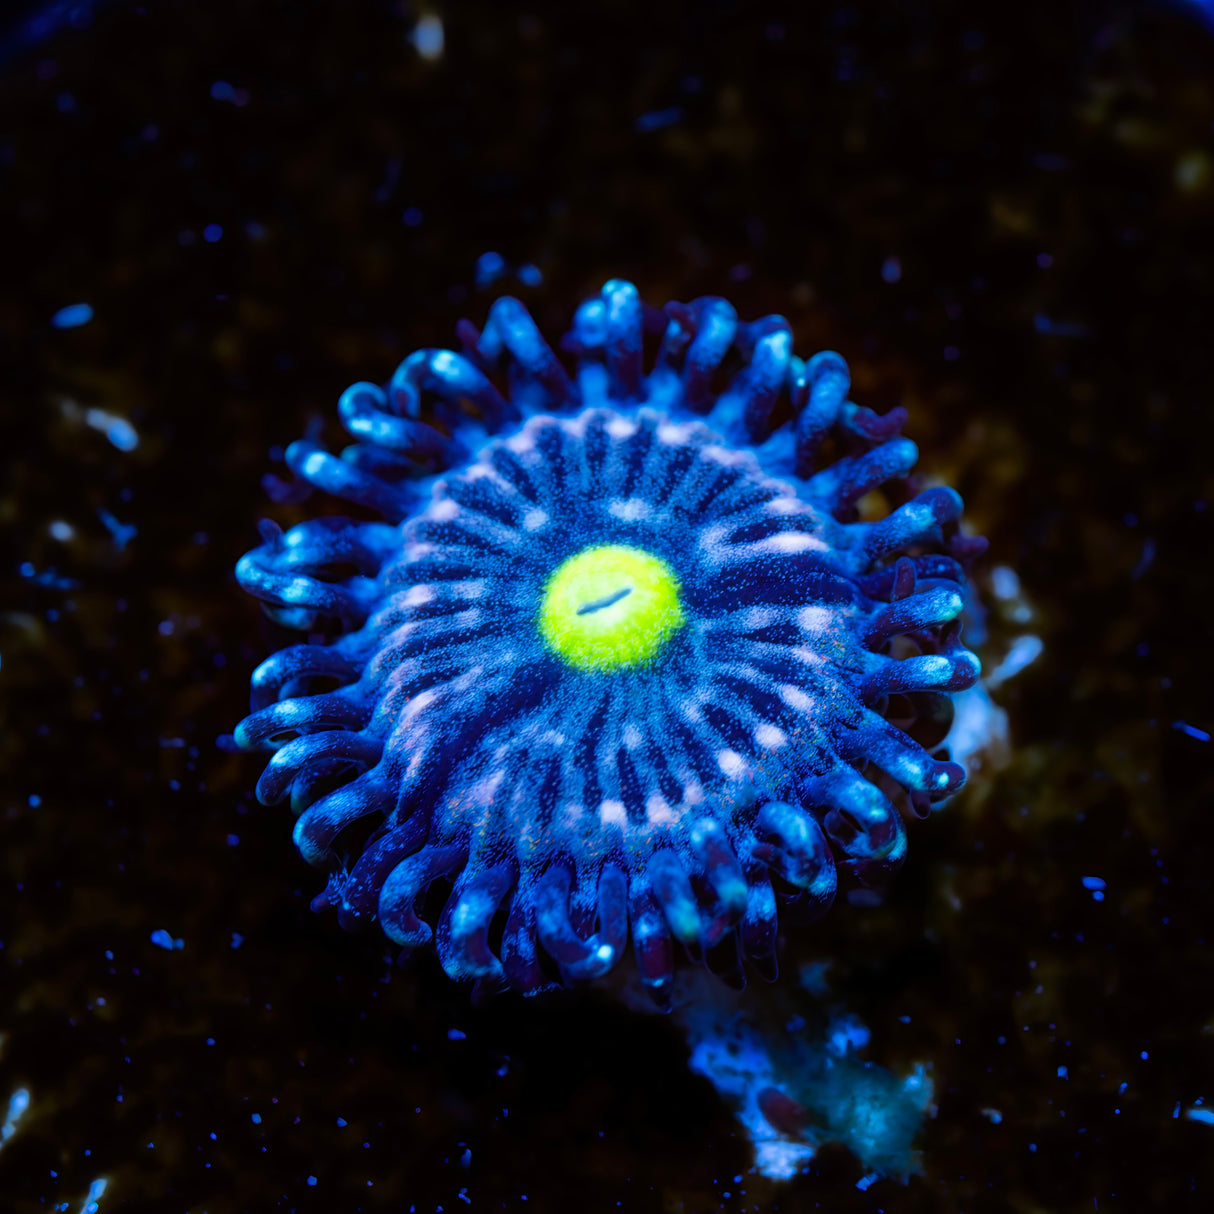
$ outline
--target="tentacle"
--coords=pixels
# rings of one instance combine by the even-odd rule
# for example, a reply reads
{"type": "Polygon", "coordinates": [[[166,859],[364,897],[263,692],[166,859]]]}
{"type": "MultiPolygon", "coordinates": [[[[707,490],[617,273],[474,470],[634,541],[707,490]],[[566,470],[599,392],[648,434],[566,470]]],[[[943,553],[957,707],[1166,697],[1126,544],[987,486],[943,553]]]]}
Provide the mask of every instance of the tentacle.
{"type": "Polygon", "coordinates": [[[684,303],[672,301],[666,304],[664,310],[667,321],[655,361],[654,372],[674,372],[682,367],[696,330],[694,317],[691,309],[684,303]]]}
{"type": "Polygon", "coordinates": [[[654,852],[649,858],[647,865],[652,890],[674,937],[690,949],[698,950],[701,944],[702,923],[701,916],[686,869],[679,857],[672,849],[663,848],[654,852]]]}
{"type": "Polygon", "coordinates": [[[785,383],[792,350],[792,333],[784,317],[772,315],[738,328],[737,343],[749,357],[746,364],[718,399],[709,416],[708,423],[733,441],[756,443],[769,436],[771,411],[785,383]]]}
{"type": "Polygon", "coordinates": [[[536,930],[536,912],[533,898],[534,888],[521,888],[514,894],[501,945],[501,961],[505,976],[512,988],[526,996],[536,995],[559,985],[548,978],[540,961],[536,930]]]}
{"type": "Polygon", "coordinates": [[[912,656],[900,660],[888,659],[865,678],[860,688],[861,698],[870,705],[884,695],[934,690],[944,692],[960,691],[972,686],[980,675],[981,665],[976,655],[961,645],[959,621],[954,620],[947,628],[948,636],[940,653],[912,656]]]}
{"type": "Polygon", "coordinates": [[[805,366],[804,380],[793,386],[793,402],[801,408],[796,423],[796,475],[803,478],[810,474],[819,447],[835,424],[850,389],[850,374],[845,360],[834,351],[822,351],[812,357],[805,366]]]}
{"type": "Polygon", "coordinates": [[[602,288],[602,297],[606,306],[606,331],[604,349],[610,400],[622,403],[630,403],[638,399],[641,391],[642,370],[643,314],[638,291],[633,284],[617,279],[611,279],[602,288]]]}
{"type": "Polygon", "coordinates": [[[347,783],[355,776],[362,774],[363,766],[344,759],[330,759],[318,761],[300,770],[291,782],[289,792],[291,812],[296,816],[303,812],[309,805],[347,783]]]}
{"type": "Polygon", "coordinates": [[[776,948],[778,929],[778,913],[776,896],[766,872],[766,864],[757,863],[751,858],[756,840],[752,838],[747,849],[747,869],[748,893],[746,910],[740,928],[741,945],[746,956],[766,981],[774,981],[778,975],[776,948]]]}
{"type": "Polygon", "coordinates": [[[467,849],[457,845],[436,847],[427,846],[400,862],[391,872],[383,884],[378,903],[378,917],[386,936],[409,952],[429,944],[433,935],[432,927],[417,916],[416,904],[433,881],[463,866],[467,859],[467,849]]]}
{"type": "Polygon", "coordinates": [[[863,542],[864,553],[870,560],[875,561],[914,544],[930,540],[940,541],[940,525],[956,520],[961,515],[962,503],[960,496],[951,488],[939,487],[925,491],[878,522],[866,525],[863,542]]]}
{"type": "Polygon", "coordinates": [[[449,977],[456,981],[479,979],[500,979],[503,975],[501,963],[490,949],[488,939],[491,922],[515,881],[515,869],[511,864],[501,863],[487,868],[468,864],[462,871],[440,917],[436,933],[436,947],[440,963],[449,977]]]}
{"type": "Polygon", "coordinates": [[[859,579],[859,585],[866,595],[877,600],[892,600],[906,597],[911,591],[893,593],[893,584],[898,569],[904,561],[910,563],[915,579],[922,580],[951,580],[959,586],[964,586],[965,576],[962,566],[951,557],[941,554],[928,554],[911,558],[902,556],[894,563],[878,570],[859,579]]]}
{"type": "Polygon", "coordinates": [[[271,758],[256,787],[256,797],[264,805],[278,804],[288,794],[292,782],[300,771],[318,761],[337,758],[371,766],[378,762],[382,752],[382,744],[380,740],[361,733],[342,730],[305,735],[297,738],[277,750],[271,758]]]}
{"type": "Polygon", "coordinates": [[[781,878],[803,892],[797,903],[800,918],[815,918],[826,912],[833,901],[837,882],[835,862],[821,827],[812,815],[786,802],[767,802],[757,813],[754,825],[756,841],[751,851],[752,858],[765,864],[781,878]]]}
{"type": "Polygon", "coordinates": [[[275,749],[291,739],[283,734],[313,734],[334,728],[361,729],[368,721],[372,708],[364,701],[341,691],[327,694],[299,697],[280,701],[248,716],[237,726],[233,736],[241,749],[275,749]]]}
{"type": "Polygon", "coordinates": [[[536,398],[536,387],[546,397],[549,408],[561,409],[576,404],[578,394],[568,376],[523,304],[516,299],[507,296],[499,298],[491,307],[485,327],[476,344],[477,355],[490,366],[496,365],[503,349],[511,355],[512,390],[511,398],[517,402],[522,398],[529,407],[537,408],[546,402],[536,398]]]}
{"type": "Polygon", "coordinates": [[[873,712],[865,710],[865,723],[859,728],[849,731],[837,739],[838,754],[845,759],[870,761],[909,790],[926,793],[936,800],[959,791],[965,780],[965,770],[956,763],[934,760],[926,750],[901,730],[873,712]]]}
{"type": "Polygon", "coordinates": [[[293,837],[296,846],[305,861],[315,866],[323,865],[331,855],[331,845],[343,829],[373,813],[387,813],[395,801],[395,792],[375,771],[363,775],[310,805],[295,822],[293,837]]]}
{"type": "MultiPolygon", "coordinates": [[[[363,472],[391,483],[396,483],[419,476],[427,470],[427,466],[408,456],[368,442],[356,442],[343,448],[340,454],[341,459],[363,472]]],[[[443,466],[441,461],[435,461],[430,470],[443,466]]]]}
{"type": "Polygon", "coordinates": [[[877,650],[893,636],[947,624],[959,617],[965,605],[965,597],[959,586],[947,585],[932,587],[893,602],[877,611],[870,619],[862,635],[862,642],[867,648],[877,650]]]}
{"type": "Polygon", "coordinates": [[[557,863],[550,866],[535,887],[536,930],[543,947],[568,977],[575,980],[599,976],[615,964],[623,950],[627,937],[626,895],[627,879],[622,870],[614,864],[605,864],[597,880],[597,916],[599,931],[586,938],[579,936],[570,920],[570,895],[572,876],[564,865],[557,863]]]}
{"type": "Polygon", "coordinates": [[[912,441],[898,436],[860,455],[842,458],[808,479],[805,493],[837,517],[849,511],[862,496],[892,479],[905,476],[913,469],[918,457],[918,449],[912,441]]]}
{"type": "MultiPolygon", "coordinates": [[[[431,393],[446,406],[456,406],[465,401],[473,405],[487,429],[497,430],[521,417],[517,406],[503,397],[480,369],[462,355],[444,349],[421,349],[411,354],[399,364],[389,383],[387,398],[396,414],[402,418],[418,418],[423,411],[423,393],[431,393]]],[[[449,453],[445,446],[434,448],[434,455],[439,458],[449,453]]],[[[458,416],[451,407],[443,411],[454,419],[458,416]]]]}
{"type": "Polygon", "coordinates": [[[716,297],[702,297],[692,302],[690,308],[695,324],[695,334],[687,350],[682,376],[684,403],[692,412],[706,412],[712,399],[712,378],[733,344],[737,328],[737,316],[735,310],[726,300],[716,297]]]}
{"type": "Polygon", "coordinates": [[[357,627],[370,611],[365,598],[346,585],[322,581],[305,574],[279,571],[277,565],[281,555],[281,548],[273,542],[247,553],[238,560],[235,572],[237,580],[244,590],[272,608],[287,612],[289,616],[281,621],[287,626],[310,627],[317,617],[336,618],[347,628],[357,627]]]}
{"type": "Polygon", "coordinates": [[[418,500],[416,491],[408,487],[395,485],[356,467],[347,461],[332,455],[317,443],[305,439],[290,443],[285,454],[285,461],[297,476],[314,487],[341,499],[375,511],[395,524],[405,517],[418,500]]]}
{"type": "Polygon", "coordinates": [[[702,943],[706,950],[714,948],[745,914],[748,903],[748,887],[742,868],[722,828],[712,819],[702,818],[693,824],[690,833],[691,845],[706,878],[716,895],[716,902],[702,922],[702,943]]]}
{"type": "Polygon", "coordinates": [[[906,836],[901,817],[896,808],[875,785],[851,768],[842,768],[828,775],[805,782],[800,790],[803,803],[827,810],[822,824],[837,856],[841,856],[856,875],[869,881],[890,873],[900,866],[906,854],[906,836]]]}
{"type": "MultiPolygon", "coordinates": [[[[395,390],[399,411],[396,415],[388,411],[388,396],[380,387],[367,382],[358,382],[345,390],[339,400],[338,411],[344,427],[354,438],[436,467],[449,467],[454,454],[450,442],[440,432],[424,422],[414,420],[418,415],[416,408],[410,410],[407,392],[411,390],[416,398],[417,390],[407,379],[406,386],[395,390]]],[[[409,360],[396,371],[399,376],[409,360]]]]}
{"type": "Polygon", "coordinates": [[[629,885],[629,917],[636,959],[641,981],[656,1004],[667,1011],[670,1005],[670,986],[675,971],[671,936],[664,916],[653,893],[648,874],[634,874],[629,885]]]}
{"type": "Polygon", "coordinates": [[[860,406],[847,400],[840,409],[837,424],[843,433],[871,445],[882,442],[897,435],[908,420],[908,412],[903,406],[896,406],[884,415],[879,415],[867,407],[860,406]]]}
{"type": "Polygon", "coordinates": [[[253,711],[266,707],[278,700],[283,689],[289,684],[300,678],[326,677],[335,678],[341,685],[356,682],[359,676],[358,668],[335,647],[329,646],[301,644],[282,649],[261,663],[252,674],[250,706],[253,711]]]}
{"type": "Polygon", "coordinates": [[[423,812],[414,812],[405,822],[387,829],[385,833],[370,843],[351,870],[342,888],[342,899],[338,911],[338,921],[343,930],[354,931],[372,922],[375,918],[382,889],[389,874],[407,857],[415,853],[426,843],[430,830],[430,820],[423,812]]]}

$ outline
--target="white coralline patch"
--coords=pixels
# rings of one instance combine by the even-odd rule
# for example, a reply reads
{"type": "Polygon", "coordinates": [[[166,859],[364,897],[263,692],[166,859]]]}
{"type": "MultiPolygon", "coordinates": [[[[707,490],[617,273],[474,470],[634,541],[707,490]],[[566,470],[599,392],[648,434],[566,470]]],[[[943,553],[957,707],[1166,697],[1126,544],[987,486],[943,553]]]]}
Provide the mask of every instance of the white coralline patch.
{"type": "Polygon", "coordinates": [[[432,586],[425,584],[413,585],[400,599],[401,606],[412,607],[422,606],[433,602],[437,599],[437,594],[432,586]]]}
{"type": "Polygon", "coordinates": [[[548,523],[549,519],[547,512],[539,508],[532,508],[525,513],[522,520],[523,529],[530,533],[537,531],[548,523]]]}
{"type": "Polygon", "coordinates": [[[648,520],[652,514],[652,507],[642,499],[632,498],[630,499],[613,499],[608,505],[607,510],[613,517],[626,522],[636,522],[648,520]]]}
{"type": "Polygon", "coordinates": [[[613,414],[611,418],[606,422],[605,429],[609,436],[618,441],[622,441],[631,437],[636,431],[637,427],[634,423],[618,414],[613,414]]]}
{"type": "Polygon", "coordinates": [[[701,451],[705,458],[726,467],[734,467],[754,461],[750,453],[739,449],[729,448],[715,443],[704,445],[701,451]]]}
{"type": "Polygon", "coordinates": [[[814,700],[799,688],[791,684],[781,684],[778,688],[778,693],[783,701],[792,708],[807,713],[812,711],[814,700]]]}
{"type": "Polygon", "coordinates": [[[438,700],[439,695],[436,689],[426,689],[411,697],[402,711],[400,719],[402,723],[414,719],[438,700]]]}
{"type": "Polygon", "coordinates": [[[787,734],[777,726],[768,722],[763,722],[754,728],[754,736],[757,744],[767,750],[776,750],[787,744],[788,740],[787,734]]]}
{"type": "Polygon", "coordinates": [[[506,770],[501,767],[496,767],[471,788],[469,794],[469,799],[472,803],[482,806],[491,805],[506,775],[506,770]]]}
{"type": "Polygon", "coordinates": [[[647,819],[650,825],[657,826],[664,826],[673,823],[675,816],[673,809],[662,795],[658,793],[652,793],[648,798],[646,802],[647,819]]]}
{"type": "Polygon", "coordinates": [[[720,769],[727,777],[734,778],[744,773],[746,765],[741,756],[736,752],[730,749],[723,749],[717,753],[717,762],[720,769]]]}
{"type": "Polygon", "coordinates": [[[616,826],[623,828],[627,823],[626,811],[623,803],[618,800],[606,799],[600,804],[599,816],[601,824],[605,827],[616,826]]]}
{"type": "Polygon", "coordinates": [[[449,521],[457,517],[461,511],[457,502],[449,498],[436,498],[427,513],[431,520],[440,522],[449,521]]]}
{"type": "Polygon", "coordinates": [[[819,635],[830,630],[835,621],[835,617],[829,608],[818,606],[803,607],[797,614],[796,619],[798,627],[803,631],[812,635],[819,635]]]}
{"type": "Polygon", "coordinates": [[[696,423],[686,423],[662,422],[657,428],[657,437],[660,443],[670,446],[684,446],[690,441],[698,427],[696,423]]]}
{"type": "Polygon", "coordinates": [[[622,734],[622,739],[626,748],[630,750],[634,750],[641,746],[643,739],[641,732],[634,724],[628,723],[623,727],[622,734]]]}
{"type": "Polygon", "coordinates": [[[824,540],[801,531],[783,531],[755,543],[752,547],[759,552],[789,555],[810,551],[829,552],[829,546],[824,540]]]}
{"type": "Polygon", "coordinates": [[[785,516],[803,512],[803,505],[793,493],[783,493],[768,502],[765,508],[770,514],[785,516]]]}

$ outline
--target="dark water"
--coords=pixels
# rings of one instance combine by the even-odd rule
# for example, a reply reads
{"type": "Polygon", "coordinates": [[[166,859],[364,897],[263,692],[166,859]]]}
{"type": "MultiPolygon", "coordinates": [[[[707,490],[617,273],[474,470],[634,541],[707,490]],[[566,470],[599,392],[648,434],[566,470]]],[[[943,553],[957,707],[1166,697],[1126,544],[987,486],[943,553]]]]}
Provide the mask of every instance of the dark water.
{"type": "Polygon", "coordinates": [[[1214,1152],[1214,962],[1211,952],[1210,494],[1214,217],[1214,44],[1202,25],[1165,6],[815,6],[583,4],[572,11],[463,2],[444,12],[442,53],[418,54],[416,12],[401,4],[233,3],[106,5],[10,47],[0,84],[0,325],[6,550],[0,640],[3,877],[0,1104],[26,1090],[30,1106],[0,1150],[0,1208],[78,1211],[100,1177],[99,1210],[559,1210],[1172,1211],[1209,1209],[1214,1152]],[[830,960],[834,987],[874,1032],[869,1056],[897,1072],[929,1062],[938,1106],[921,1137],[924,1175],[857,1188],[862,1166],[840,1147],[821,1151],[807,1175],[777,1186],[750,1172],[750,1146],[669,1019],[638,1016],[598,993],[472,1008],[431,961],[400,971],[378,938],[350,938],[306,907],[319,882],[294,855],[286,815],[253,802],[257,764],[213,747],[245,710],[248,672],[281,638],[233,584],[232,563],[255,539],[270,455],[320,417],[332,438],[335,397],[353,379],[383,379],[411,348],[445,344],[501,290],[520,295],[554,338],[578,302],[612,276],[633,278],[650,301],[725,293],[745,316],[784,312],[804,354],[832,346],[852,362],[856,400],[880,410],[906,403],[926,471],[958,487],[998,566],[1018,571],[1044,655],[994,694],[1010,716],[1011,761],[912,833],[910,859],[880,909],[847,908],[789,937],[785,961],[830,960]],[[475,264],[490,249],[506,259],[506,276],[478,289],[475,264]],[[56,329],[53,314],[87,301],[90,323],[56,329]]]}

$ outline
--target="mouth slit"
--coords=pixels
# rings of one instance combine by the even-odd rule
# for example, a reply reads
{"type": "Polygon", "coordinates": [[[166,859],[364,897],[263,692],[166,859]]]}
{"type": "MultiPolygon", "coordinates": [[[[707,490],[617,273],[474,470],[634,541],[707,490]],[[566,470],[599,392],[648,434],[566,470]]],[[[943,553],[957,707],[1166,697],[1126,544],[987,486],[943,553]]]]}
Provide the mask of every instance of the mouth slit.
{"type": "Polygon", "coordinates": [[[632,592],[632,587],[625,587],[611,594],[594,601],[584,604],[577,608],[576,614],[580,616],[590,614],[608,608],[621,600],[632,592]]]}

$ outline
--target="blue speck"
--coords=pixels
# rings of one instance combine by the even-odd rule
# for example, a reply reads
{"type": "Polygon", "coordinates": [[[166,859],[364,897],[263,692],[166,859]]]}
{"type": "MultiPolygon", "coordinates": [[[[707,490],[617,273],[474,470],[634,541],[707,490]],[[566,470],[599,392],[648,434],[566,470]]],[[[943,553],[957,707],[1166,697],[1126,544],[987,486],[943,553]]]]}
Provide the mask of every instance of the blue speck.
{"type": "Polygon", "coordinates": [[[166,929],[157,929],[150,934],[150,940],[154,945],[169,951],[184,949],[184,943],[182,939],[173,937],[166,929]]]}
{"type": "Polygon", "coordinates": [[[231,949],[238,949],[243,943],[245,938],[240,933],[232,932],[231,935],[231,949]]]}
{"type": "Polygon", "coordinates": [[[252,1113],[251,1116],[251,1121],[256,1125],[260,1125],[262,1119],[260,1113],[252,1113]]]}
{"type": "Polygon", "coordinates": [[[413,227],[419,226],[423,221],[423,213],[417,206],[411,206],[404,211],[402,218],[406,226],[413,227]]]}
{"type": "Polygon", "coordinates": [[[139,440],[138,435],[133,426],[124,419],[115,417],[111,419],[105,430],[106,437],[116,449],[126,452],[132,451],[138,446],[139,440]]]}
{"type": "Polygon", "coordinates": [[[1214,1125],[1214,1110],[1194,1107],[1186,1110],[1185,1115],[1187,1119],[1204,1123],[1214,1125]]]}
{"type": "Polygon", "coordinates": [[[856,1188],[861,1191],[866,1191],[875,1181],[879,1179],[879,1174],[875,1172],[862,1176],[856,1183],[856,1188]]]}
{"type": "Polygon", "coordinates": [[[313,1175],[311,1175],[306,1178],[306,1184],[310,1187],[314,1187],[317,1183],[317,1178],[313,1175]]]}
{"type": "Polygon", "coordinates": [[[645,133],[664,128],[678,123],[683,115],[682,107],[675,106],[661,110],[649,112],[638,117],[633,125],[637,133],[645,133]]]}
{"type": "Polygon", "coordinates": [[[348,1122],[343,1118],[339,1117],[336,1119],[336,1123],[339,1128],[343,1128],[347,1126],[348,1122]]]}
{"type": "Polygon", "coordinates": [[[116,549],[120,552],[124,550],[128,543],[138,535],[137,527],[132,524],[123,523],[107,510],[99,508],[98,516],[111,535],[116,549]]]}
{"type": "Polygon", "coordinates": [[[216,243],[223,237],[223,229],[221,225],[212,223],[206,226],[203,231],[203,238],[208,243],[216,243]]]}
{"type": "Polygon", "coordinates": [[[58,329],[67,329],[79,327],[87,324],[93,319],[94,311],[91,305],[87,303],[77,303],[61,308],[51,318],[51,326],[58,329]]]}
{"type": "Polygon", "coordinates": [[[477,287],[485,287],[499,279],[505,272],[505,261],[501,254],[494,251],[487,251],[478,257],[475,269],[475,283],[477,287]]]}
{"type": "Polygon", "coordinates": [[[1208,742],[1212,739],[1210,733],[1180,720],[1174,721],[1172,727],[1177,730],[1185,734],[1189,737],[1202,742],[1208,742]]]}
{"type": "Polygon", "coordinates": [[[517,278],[522,285],[529,287],[536,287],[542,284],[543,280],[543,276],[538,267],[533,264],[528,263],[519,268],[517,272],[517,278]]]}
{"type": "Polygon", "coordinates": [[[30,794],[27,801],[28,807],[36,809],[42,804],[42,799],[40,795],[36,794],[30,794]]]}
{"type": "Polygon", "coordinates": [[[1143,1050],[1140,1054],[1140,1060],[1144,1061],[1148,1060],[1149,1056],[1148,1051],[1143,1050]]]}
{"type": "Polygon", "coordinates": [[[453,1028],[448,1031],[447,1036],[450,1041],[457,1041],[466,1039],[466,1033],[458,1029],[453,1028]]]}
{"type": "Polygon", "coordinates": [[[1068,1079],[1068,1068],[1065,1066],[1059,1066],[1056,1073],[1058,1078],[1064,1079],[1068,1079]]]}
{"type": "Polygon", "coordinates": [[[881,269],[881,276],[884,281],[889,284],[897,283],[902,278],[902,267],[900,259],[896,256],[891,255],[884,260],[881,269]]]}
{"type": "Polygon", "coordinates": [[[1084,888],[1091,891],[1099,891],[1106,889],[1106,883],[1104,879],[1094,876],[1085,876],[1081,878],[1084,888]]]}

